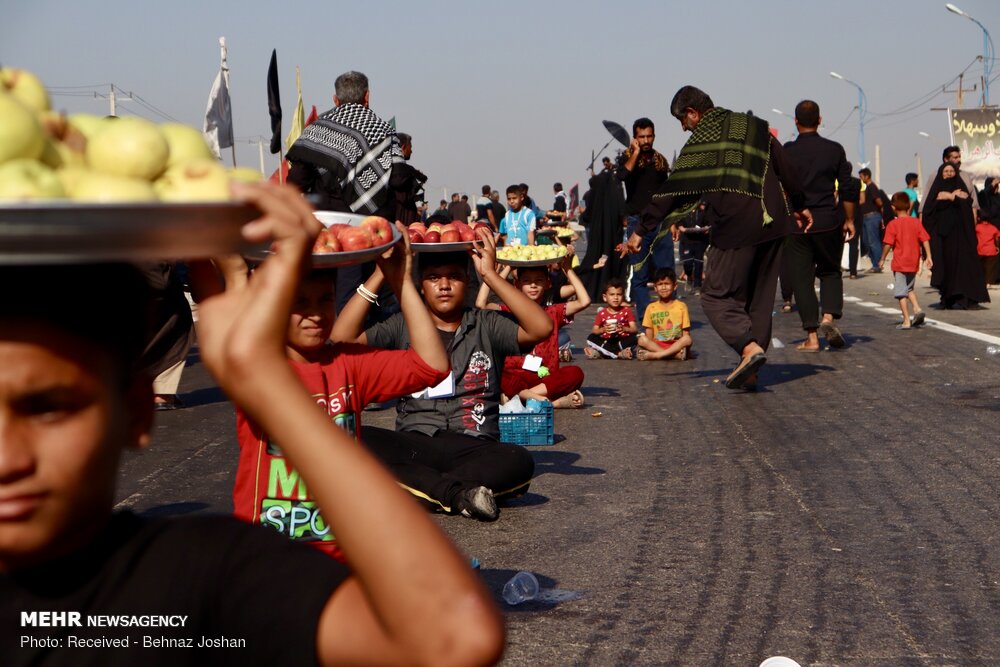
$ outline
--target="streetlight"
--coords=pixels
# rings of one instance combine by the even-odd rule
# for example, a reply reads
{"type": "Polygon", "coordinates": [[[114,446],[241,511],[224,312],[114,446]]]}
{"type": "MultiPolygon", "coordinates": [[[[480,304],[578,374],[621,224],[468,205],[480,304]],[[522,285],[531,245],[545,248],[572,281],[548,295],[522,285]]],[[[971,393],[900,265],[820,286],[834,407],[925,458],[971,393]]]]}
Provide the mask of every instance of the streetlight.
{"type": "Polygon", "coordinates": [[[983,98],[984,106],[990,105],[989,94],[989,86],[992,70],[993,63],[995,56],[995,51],[991,37],[985,26],[979,21],[953,4],[947,3],[945,6],[947,10],[958,15],[969,19],[981,28],[983,32],[983,98]]]}
{"type": "MultiPolygon", "coordinates": [[[[794,121],[795,119],[793,115],[782,111],[776,108],[771,108],[772,112],[786,117],[792,120],[794,125],[794,121]]],[[[796,134],[793,130],[792,134],[793,138],[796,134]]]]}
{"type": "Polygon", "coordinates": [[[858,146],[860,158],[860,162],[863,166],[867,164],[865,156],[864,124],[867,111],[867,97],[861,86],[855,82],[846,78],[838,73],[831,71],[830,76],[836,79],[844,81],[852,85],[857,88],[859,97],[858,107],[859,111],[859,125],[858,146]]]}

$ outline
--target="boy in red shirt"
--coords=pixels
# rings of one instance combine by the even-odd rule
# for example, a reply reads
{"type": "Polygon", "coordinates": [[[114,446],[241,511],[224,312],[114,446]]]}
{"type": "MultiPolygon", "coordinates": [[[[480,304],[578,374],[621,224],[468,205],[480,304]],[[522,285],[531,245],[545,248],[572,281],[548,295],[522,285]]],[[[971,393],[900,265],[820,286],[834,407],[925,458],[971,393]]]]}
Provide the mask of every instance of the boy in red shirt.
{"type": "Polygon", "coordinates": [[[605,285],[602,296],[606,306],[598,311],[585,350],[586,357],[596,359],[603,355],[611,358],[632,359],[637,342],[638,327],[633,310],[624,304],[624,282],[617,278],[611,278],[605,285]]]}
{"type": "Polygon", "coordinates": [[[898,299],[904,321],[895,328],[902,330],[907,330],[924,323],[925,315],[919,305],[914,289],[915,277],[920,267],[921,253],[921,245],[926,253],[925,265],[928,270],[933,266],[929,241],[930,237],[919,220],[908,215],[911,205],[908,195],[904,192],[896,192],[891,199],[891,204],[897,216],[886,228],[883,241],[883,251],[878,267],[881,272],[890,250],[894,253],[891,268],[894,274],[894,296],[898,299]],[[913,315],[911,320],[908,305],[913,305],[913,315]]]}
{"type": "MultiPolygon", "coordinates": [[[[379,349],[352,343],[332,344],[329,340],[335,317],[335,286],[330,272],[314,271],[303,279],[296,295],[287,331],[286,356],[299,379],[330,419],[357,440],[360,432],[362,411],[368,403],[385,401],[435,385],[448,376],[450,361],[411,278],[409,246],[405,241],[392,249],[388,258],[379,257],[379,270],[384,272],[399,299],[404,317],[414,342],[410,349],[401,351],[379,349]]],[[[335,537],[306,486],[281,449],[242,409],[237,408],[237,431],[240,453],[233,494],[235,516],[245,521],[270,527],[294,540],[308,543],[340,560],[344,560],[335,537]]]]}
{"type": "MultiPolygon", "coordinates": [[[[568,255],[560,265],[576,295],[576,300],[563,303],[557,303],[543,308],[553,323],[552,331],[548,338],[536,344],[529,355],[506,357],[501,378],[501,387],[504,394],[509,397],[519,396],[523,401],[530,399],[551,401],[554,408],[577,408],[583,405],[583,395],[579,390],[583,382],[583,370],[576,366],[560,367],[558,340],[559,328],[566,325],[574,315],[587,308],[591,302],[585,287],[571,267],[572,256],[568,255]],[[541,368],[547,369],[547,374],[541,372],[541,368]]],[[[541,306],[551,286],[548,268],[544,266],[518,268],[514,285],[530,299],[541,306]]],[[[507,310],[506,306],[487,302],[490,288],[483,282],[475,305],[480,309],[507,310]]]]}
{"type": "Polygon", "coordinates": [[[997,285],[1000,281],[1000,275],[998,275],[998,256],[1000,252],[998,248],[998,240],[1000,240],[1000,230],[989,221],[980,219],[976,225],[977,249],[982,262],[987,285],[997,285]]]}

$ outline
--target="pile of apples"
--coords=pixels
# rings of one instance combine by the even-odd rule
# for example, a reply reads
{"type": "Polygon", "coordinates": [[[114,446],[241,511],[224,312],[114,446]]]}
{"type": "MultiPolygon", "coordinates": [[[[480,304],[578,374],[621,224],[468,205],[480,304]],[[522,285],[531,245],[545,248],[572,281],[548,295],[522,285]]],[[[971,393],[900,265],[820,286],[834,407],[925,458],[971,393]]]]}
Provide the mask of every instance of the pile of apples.
{"type": "Polygon", "coordinates": [[[392,225],[387,219],[379,216],[368,216],[357,226],[339,223],[331,225],[320,232],[314,244],[313,254],[325,254],[338,252],[364,250],[389,244],[393,240],[392,225]]]}
{"type": "Polygon", "coordinates": [[[461,221],[457,220],[446,224],[435,222],[428,226],[419,222],[410,224],[407,230],[410,243],[442,243],[465,242],[474,241],[477,229],[484,228],[492,232],[492,228],[487,223],[478,223],[473,227],[461,221]]]}
{"type": "Polygon", "coordinates": [[[243,168],[228,170],[216,159],[200,131],[178,123],[156,124],[138,117],[113,118],[84,114],[66,115],[52,110],[48,93],[37,76],[24,69],[4,68],[0,70],[0,203],[63,199],[92,203],[141,202],[205,202],[230,200],[230,180],[259,181],[264,175],[255,170],[243,168]]]}
{"type": "Polygon", "coordinates": [[[503,247],[498,249],[496,255],[497,259],[508,261],[536,261],[543,260],[552,262],[556,262],[562,259],[567,255],[567,251],[566,247],[557,245],[544,245],[540,246],[528,245],[513,245],[503,247]]]}

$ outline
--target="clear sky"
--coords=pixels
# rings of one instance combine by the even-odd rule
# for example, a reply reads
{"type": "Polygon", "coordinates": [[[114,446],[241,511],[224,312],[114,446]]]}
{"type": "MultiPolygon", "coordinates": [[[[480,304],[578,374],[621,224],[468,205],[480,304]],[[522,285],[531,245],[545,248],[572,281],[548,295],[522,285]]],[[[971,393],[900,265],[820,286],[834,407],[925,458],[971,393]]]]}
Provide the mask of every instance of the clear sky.
{"type": "MultiPolygon", "coordinates": [[[[613,120],[629,128],[636,117],[649,116],[657,125],[656,147],[670,159],[686,138],[666,109],[673,94],[683,84],[694,84],[709,93],[718,105],[763,116],[786,141],[794,130],[791,120],[772,111],[773,107],[790,114],[799,100],[810,97],[820,103],[826,134],[844,144],[849,160],[858,161],[857,89],[828,75],[831,69],[860,84],[867,94],[866,153],[874,171],[875,144],[881,146],[881,186],[889,192],[902,188],[904,173],[916,170],[916,153],[922,156],[924,176],[937,165],[949,135],[946,114],[929,108],[955,105],[955,95],[940,92],[945,83],[953,91],[963,69],[967,88],[981,77],[982,32],[973,22],[946,11],[943,0],[845,0],[836,3],[799,0],[688,2],[663,1],[462,2],[280,3],[245,0],[147,2],[139,0],[8,0],[0,24],[0,64],[34,70],[53,91],[55,107],[71,112],[107,113],[108,100],[92,97],[95,91],[106,94],[109,83],[137,94],[148,104],[121,102],[118,115],[137,114],[164,121],[151,107],[176,120],[201,127],[210,88],[219,66],[218,37],[227,37],[239,164],[257,166],[256,136],[271,136],[266,101],[266,73],[272,47],[277,49],[286,134],[295,102],[295,65],[301,66],[305,106],[329,109],[335,76],[351,68],[367,73],[372,81],[371,108],[414,136],[413,164],[428,174],[432,202],[444,189],[475,194],[487,183],[502,191],[508,184],[525,181],[543,206],[549,204],[552,182],[585,186],[590,155],[610,138],[600,121],[613,120]]],[[[1000,0],[957,0],[956,4],[983,23],[1000,41],[1000,0]]],[[[1000,79],[992,84],[992,103],[1000,103],[1000,79]]],[[[980,90],[966,96],[966,106],[978,105],[980,90]]],[[[277,166],[277,156],[266,155],[268,173],[277,166]]]]}

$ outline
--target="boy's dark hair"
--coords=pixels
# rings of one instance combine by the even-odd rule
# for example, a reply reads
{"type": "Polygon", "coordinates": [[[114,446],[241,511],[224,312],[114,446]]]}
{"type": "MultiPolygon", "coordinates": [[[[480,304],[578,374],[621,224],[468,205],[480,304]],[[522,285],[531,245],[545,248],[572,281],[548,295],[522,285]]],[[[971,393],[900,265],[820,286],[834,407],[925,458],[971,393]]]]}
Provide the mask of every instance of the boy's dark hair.
{"type": "Polygon", "coordinates": [[[715,107],[710,97],[703,91],[693,86],[687,85],[679,89],[673,98],[670,105],[670,111],[671,115],[678,119],[682,119],[685,115],[686,110],[690,108],[700,113],[703,113],[715,107]]]}
{"type": "Polygon", "coordinates": [[[620,278],[614,277],[607,280],[602,289],[602,295],[607,293],[609,289],[614,288],[621,289],[624,291],[625,286],[624,281],[620,278]]]}
{"type": "Polygon", "coordinates": [[[462,267],[468,277],[469,271],[469,255],[458,250],[457,252],[428,253],[424,252],[417,254],[417,270],[418,276],[422,277],[427,270],[444,266],[458,266],[462,267]]]}
{"type": "Polygon", "coordinates": [[[820,110],[818,104],[811,100],[802,100],[796,105],[794,113],[795,119],[802,127],[812,129],[819,127],[820,110]]]}
{"type": "Polygon", "coordinates": [[[518,184],[514,184],[507,187],[506,192],[507,195],[514,193],[523,193],[522,186],[518,184]]]}
{"type": "Polygon", "coordinates": [[[954,152],[960,152],[961,149],[957,146],[949,146],[943,149],[942,156],[942,161],[946,161],[948,155],[954,152]]]}
{"type": "Polygon", "coordinates": [[[489,185],[483,185],[481,189],[482,196],[483,195],[489,196],[491,192],[491,189],[489,185]]]}
{"type": "Polygon", "coordinates": [[[555,190],[560,191],[563,189],[562,183],[560,182],[556,182],[553,186],[555,190]]]}
{"type": "Polygon", "coordinates": [[[909,186],[912,182],[912,184],[916,185],[919,179],[918,174],[910,172],[905,175],[905,183],[909,186]]]}
{"type": "Polygon", "coordinates": [[[640,117],[634,121],[632,129],[632,136],[635,137],[639,129],[644,129],[648,128],[653,130],[655,134],[655,127],[653,121],[647,117],[640,117]]]}
{"type": "Polygon", "coordinates": [[[859,170],[859,176],[864,176],[871,177],[872,173],[870,169],[866,167],[864,167],[859,170]]]}
{"type": "Polygon", "coordinates": [[[134,266],[122,263],[115,264],[31,266],[0,266],[0,284],[17,287],[5,291],[0,321],[31,321],[48,325],[98,346],[112,356],[125,387],[134,374],[140,371],[140,360],[150,340],[152,319],[150,286],[140,271],[134,266]]]}
{"type": "Polygon", "coordinates": [[[663,267],[656,270],[653,276],[653,280],[654,284],[659,281],[666,280],[676,283],[677,279],[674,269],[667,267],[663,267]]]}
{"type": "Polygon", "coordinates": [[[528,267],[522,267],[516,270],[516,280],[521,280],[525,274],[533,272],[539,272],[547,279],[549,279],[549,273],[546,266],[532,266],[528,267]]]}
{"type": "Polygon", "coordinates": [[[910,210],[912,206],[912,203],[908,195],[904,192],[897,192],[892,195],[890,202],[893,210],[906,212],[910,210]]]}
{"type": "Polygon", "coordinates": [[[395,132],[400,145],[401,146],[407,145],[412,143],[412,139],[411,135],[406,133],[400,132],[395,132]]]}

